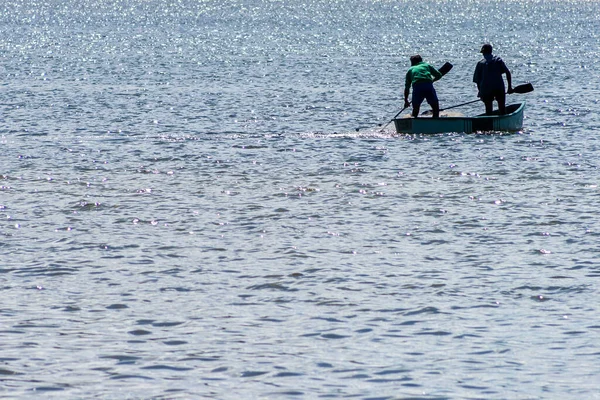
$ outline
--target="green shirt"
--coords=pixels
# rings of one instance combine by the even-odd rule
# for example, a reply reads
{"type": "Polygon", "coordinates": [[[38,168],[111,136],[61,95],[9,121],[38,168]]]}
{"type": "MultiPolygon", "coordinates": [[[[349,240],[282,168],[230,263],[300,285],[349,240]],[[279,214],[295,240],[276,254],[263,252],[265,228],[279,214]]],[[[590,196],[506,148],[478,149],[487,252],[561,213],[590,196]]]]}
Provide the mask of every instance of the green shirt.
{"type": "Polygon", "coordinates": [[[410,89],[411,85],[422,82],[433,82],[437,80],[441,79],[442,75],[437,69],[430,65],[424,62],[420,62],[420,63],[411,67],[408,71],[406,75],[405,85],[405,89],[410,89]]]}

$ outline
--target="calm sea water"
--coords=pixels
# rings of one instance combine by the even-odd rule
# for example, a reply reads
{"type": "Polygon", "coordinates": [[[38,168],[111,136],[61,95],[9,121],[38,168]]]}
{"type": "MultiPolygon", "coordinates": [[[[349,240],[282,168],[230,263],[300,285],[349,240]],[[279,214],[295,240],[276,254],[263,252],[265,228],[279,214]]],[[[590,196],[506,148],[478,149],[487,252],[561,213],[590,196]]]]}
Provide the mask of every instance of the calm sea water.
{"type": "MultiPolygon", "coordinates": [[[[600,399],[600,223],[598,218],[600,139],[600,3],[593,1],[433,1],[101,0],[17,1],[0,5],[0,398],[205,399],[600,399]],[[403,77],[411,54],[417,53],[436,66],[450,60],[455,68],[436,85],[443,108],[476,99],[471,79],[481,43],[491,41],[512,72],[514,84],[533,82],[534,93],[509,95],[509,101],[527,101],[524,131],[514,134],[402,136],[381,128],[402,106],[403,77]]],[[[482,112],[481,103],[455,109],[466,114],[482,112]]]]}

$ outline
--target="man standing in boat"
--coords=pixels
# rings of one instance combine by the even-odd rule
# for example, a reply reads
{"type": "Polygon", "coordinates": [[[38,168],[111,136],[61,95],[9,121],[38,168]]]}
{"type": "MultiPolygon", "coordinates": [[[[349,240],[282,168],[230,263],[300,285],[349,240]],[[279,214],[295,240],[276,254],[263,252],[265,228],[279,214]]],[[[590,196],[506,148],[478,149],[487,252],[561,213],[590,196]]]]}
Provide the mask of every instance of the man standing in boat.
{"type": "Polygon", "coordinates": [[[487,43],[482,46],[480,51],[483,55],[483,59],[477,63],[472,81],[476,83],[478,91],[478,97],[484,102],[486,114],[491,115],[493,112],[493,102],[497,100],[499,113],[502,115],[506,113],[505,103],[506,99],[506,95],[504,81],[501,75],[505,74],[508,86],[508,94],[513,93],[511,73],[501,58],[492,54],[492,45],[487,43]]]}
{"type": "Polygon", "coordinates": [[[405,81],[404,100],[405,100],[404,107],[407,108],[411,105],[408,99],[411,85],[413,89],[412,98],[412,105],[413,109],[412,114],[413,117],[418,117],[421,104],[426,99],[428,103],[432,108],[433,118],[439,118],[439,101],[435,90],[432,83],[442,78],[442,73],[428,63],[423,62],[421,55],[414,55],[410,57],[411,66],[406,75],[405,81]]]}

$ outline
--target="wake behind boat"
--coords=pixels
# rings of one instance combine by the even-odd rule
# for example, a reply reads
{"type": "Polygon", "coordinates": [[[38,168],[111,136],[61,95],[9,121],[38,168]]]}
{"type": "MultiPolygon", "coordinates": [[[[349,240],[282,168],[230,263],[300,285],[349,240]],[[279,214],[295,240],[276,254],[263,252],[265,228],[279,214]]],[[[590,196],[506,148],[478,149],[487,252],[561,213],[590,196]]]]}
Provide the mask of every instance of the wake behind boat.
{"type": "Polygon", "coordinates": [[[470,133],[488,131],[501,131],[512,132],[521,130],[523,125],[523,119],[525,106],[525,102],[506,105],[506,114],[500,115],[498,109],[491,115],[482,114],[470,117],[466,116],[445,116],[441,115],[440,118],[396,118],[393,120],[397,132],[411,134],[430,134],[456,132],[470,133]]]}

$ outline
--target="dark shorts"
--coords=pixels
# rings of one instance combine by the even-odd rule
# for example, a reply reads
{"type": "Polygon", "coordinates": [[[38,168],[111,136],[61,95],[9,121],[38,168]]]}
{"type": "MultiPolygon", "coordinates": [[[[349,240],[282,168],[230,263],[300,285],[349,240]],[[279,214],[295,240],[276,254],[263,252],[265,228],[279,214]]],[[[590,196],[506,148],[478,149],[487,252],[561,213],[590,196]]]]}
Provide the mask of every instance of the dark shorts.
{"type": "Polygon", "coordinates": [[[431,105],[440,103],[439,102],[438,98],[432,82],[421,82],[413,85],[412,102],[413,107],[420,106],[424,99],[431,105]]]}
{"type": "Polygon", "coordinates": [[[496,90],[498,91],[494,91],[486,93],[482,93],[480,98],[484,103],[487,102],[492,102],[495,100],[504,103],[505,101],[506,95],[504,91],[505,90],[496,90]]]}

